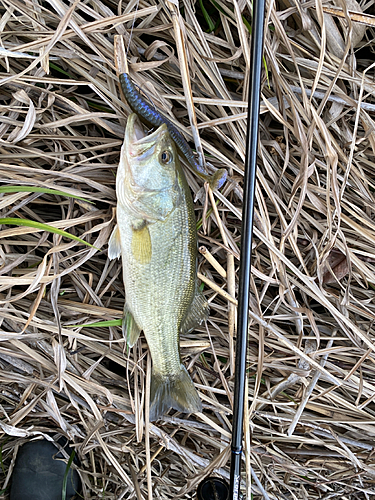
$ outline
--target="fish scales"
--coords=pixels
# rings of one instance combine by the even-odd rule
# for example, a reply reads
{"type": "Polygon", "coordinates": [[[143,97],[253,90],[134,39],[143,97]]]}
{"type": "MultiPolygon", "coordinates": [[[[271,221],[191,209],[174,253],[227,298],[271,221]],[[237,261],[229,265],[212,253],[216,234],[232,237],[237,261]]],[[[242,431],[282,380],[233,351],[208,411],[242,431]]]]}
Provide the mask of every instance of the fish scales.
{"type": "MultiPolygon", "coordinates": [[[[177,342],[169,342],[170,337],[178,335],[182,321],[193,298],[195,281],[194,276],[196,265],[196,237],[191,226],[192,212],[187,201],[183,200],[167,220],[161,223],[150,224],[149,229],[153,250],[156,246],[158,250],[152,252],[151,261],[147,264],[142,264],[129,252],[127,259],[123,260],[123,266],[127,303],[133,314],[135,321],[144,332],[151,352],[153,363],[161,371],[168,373],[178,371],[181,364],[177,342]],[[176,287],[175,282],[182,283],[182,287],[176,287]],[[169,234],[174,236],[169,239],[165,236],[169,234]],[[142,292],[147,289],[147,293],[142,292]]],[[[117,218],[125,248],[130,248],[133,231],[126,220],[126,212],[119,206],[117,218]]]]}

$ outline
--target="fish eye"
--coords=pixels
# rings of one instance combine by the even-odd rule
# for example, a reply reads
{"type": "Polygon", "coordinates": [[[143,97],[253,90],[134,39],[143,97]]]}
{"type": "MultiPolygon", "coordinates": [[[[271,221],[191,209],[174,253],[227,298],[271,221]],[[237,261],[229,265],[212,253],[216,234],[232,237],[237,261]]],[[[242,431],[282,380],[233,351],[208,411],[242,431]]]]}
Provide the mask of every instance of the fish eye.
{"type": "Polygon", "coordinates": [[[165,164],[169,164],[173,160],[173,156],[169,151],[165,150],[160,155],[160,159],[161,163],[165,164]]]}

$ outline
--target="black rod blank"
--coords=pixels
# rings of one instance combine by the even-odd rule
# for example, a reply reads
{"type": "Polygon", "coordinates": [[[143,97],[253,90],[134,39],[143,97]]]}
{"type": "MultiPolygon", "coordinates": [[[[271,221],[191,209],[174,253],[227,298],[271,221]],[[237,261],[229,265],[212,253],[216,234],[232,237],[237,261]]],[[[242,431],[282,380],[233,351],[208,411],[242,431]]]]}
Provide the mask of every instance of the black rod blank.
{"type": "Polygon", "coordinates": [[[251,57],[247,125],[247,136],[244,181],[244,188],[241,241],[241,255],[239,281],[236,348],[232,437],[230,483],[230,499],[238,500],[240,487],[244,405],[248,332],[248,314],[249,306],[252,236],[257,160],[259,117],[262,60],[265,6],[265,0],[253,0],[253,15],[251,45],[250,53],[251,57]]]}

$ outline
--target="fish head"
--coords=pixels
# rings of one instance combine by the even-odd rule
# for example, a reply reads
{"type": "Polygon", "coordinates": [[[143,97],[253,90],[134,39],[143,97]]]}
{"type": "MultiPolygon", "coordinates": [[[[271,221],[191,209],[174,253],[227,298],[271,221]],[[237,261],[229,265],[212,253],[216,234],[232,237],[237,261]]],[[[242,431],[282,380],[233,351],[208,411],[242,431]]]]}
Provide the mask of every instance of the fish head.
{"type": "Polygon", "coordinates": [[[136,114],[131,114],[128,119],[117,178],[117,191],[118,201],[130,210],[136,218],[141,218],[150,222],[161,220],[165,220],[178,204],[181,197],[180,167],[177,150],[165,124],[161,125],[157,130],[148,135],[144,132],[143,126],[136,114]]]}

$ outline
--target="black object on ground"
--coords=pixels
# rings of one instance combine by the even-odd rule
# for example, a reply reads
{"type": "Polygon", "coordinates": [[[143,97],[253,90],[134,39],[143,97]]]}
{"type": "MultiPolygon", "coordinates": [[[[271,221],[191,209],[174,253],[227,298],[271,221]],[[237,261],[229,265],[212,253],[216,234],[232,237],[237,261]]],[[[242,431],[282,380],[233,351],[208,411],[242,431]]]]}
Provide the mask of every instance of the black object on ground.
{"type": "Polygon", "coordinates": [[[197,500],[229,500],[229,487],[226,481],[220,478],[211,476],[204,479],[199,485],[197,491],[197,500]]]}
{"type": "Polygon", "coordinates": [[[250,282],[252,235],[256,176],[258,141],[259,113],[263,43],[265,0],[254,0],[253,6],[252,32],[250,53],[251,57],[247,125],[247,136],[245,166],[241,242],[241,254],[239,280],[237,328],[233,417],[231,470],[230,485],[230,499],[237,500],[239,496],[241,465],[243,427],[244,397],[245,392],[248,327],[248,314],[250,294],[250,282]]]}
{"type": "MultiPolygon", "coordinates": [[[[22,446],[18,452],[14,469],[12,475],[12,482],[10,492],[10,500],[62,500],[63,481],[65,473],[67,469],[67,462],[62,460],[64,458],[59,450],[53,443],[46,440],[28,442],[22,446]]],[[[66,495],[66,500],[71,500],[80,489],[81,483],[77,472],[70,467],[67,478],[66,495]]],[[[65,450],[70,457],[73,450],[66,445],[65,450]]],[[[58,442],[62,447],[67,441],[62,439],[58,442]]]]}

